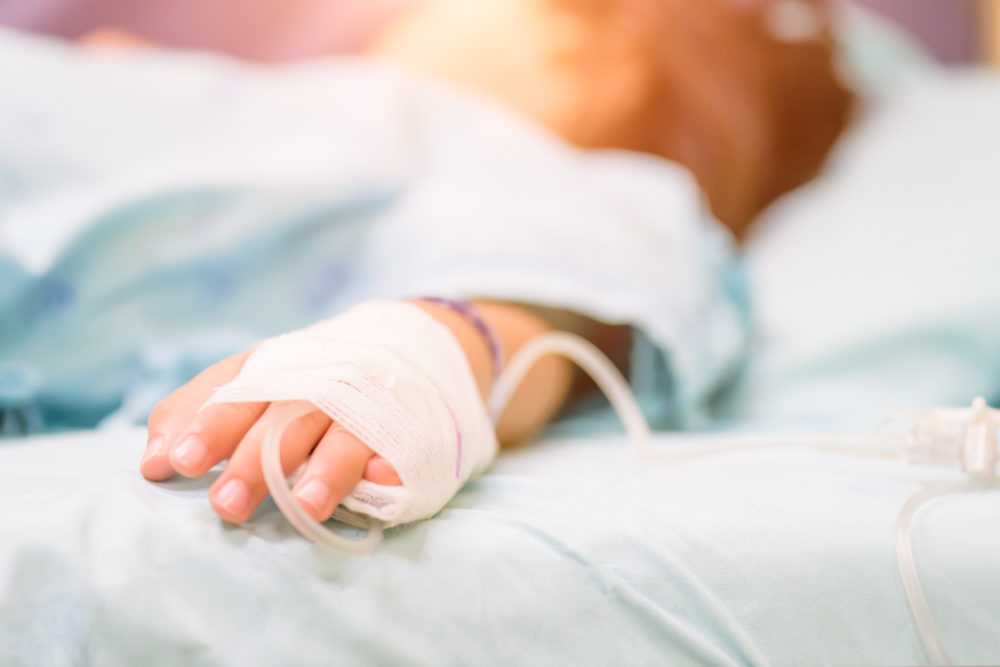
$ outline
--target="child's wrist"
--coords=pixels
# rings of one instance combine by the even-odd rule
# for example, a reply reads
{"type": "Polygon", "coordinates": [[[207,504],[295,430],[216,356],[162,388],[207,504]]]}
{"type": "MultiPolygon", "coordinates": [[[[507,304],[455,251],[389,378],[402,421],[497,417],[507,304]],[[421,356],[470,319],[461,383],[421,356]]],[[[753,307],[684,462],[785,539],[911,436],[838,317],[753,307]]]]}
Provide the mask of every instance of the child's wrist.
{"type": "Polygon", "coordinates": [[[476,326],[473,320],[449,304],[437,299],[419,299],[412,301],[415,305],[448,329],[456,339],[464,352],[474,377],[481,397],[485,400],[488,396],[493,383],[497,369],[493,347],[490,343],[490,337],[483,334],[481,328],[476,326]]]}

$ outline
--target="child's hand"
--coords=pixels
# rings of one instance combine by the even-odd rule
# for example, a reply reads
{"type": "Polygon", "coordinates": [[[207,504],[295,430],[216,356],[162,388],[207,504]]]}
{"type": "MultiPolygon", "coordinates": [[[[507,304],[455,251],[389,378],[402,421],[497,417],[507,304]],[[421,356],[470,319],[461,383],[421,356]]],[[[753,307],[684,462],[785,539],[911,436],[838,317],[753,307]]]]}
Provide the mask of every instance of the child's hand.
{"type": "MultiPolygon", "coordinates": [[[[217,403],[201,409],[218,388],[236,377],[251,353],[246,352],[218,362],[164,399],[149,418],[149,444],[139,467],[143,476],[152,481],[165,480],[177,474],[197,478],[228,458],[226,468],[210,488],[210,502],[221,518],[234,522],[244,522],[268,494],[260,463],[260,452],[265,434],[273,423],[275,411],[266,403],[217,403]]],[[[308,459],[307,467],[291,491],[309,515],[324,522],[361,479],[390,487],[402,484],[394,466],[317,409],[285,428],[280,455],[286,476],[308,459]]],[[[540,360],[525,377],[505,409],[496,430],[501,444],[522,441],[538,432],[559,407],[568,393],[571,375],[567,361],[551,355],[540,360]]],[[[420,302],[415,304],[450,331],[465,354],[482,398],[488,393],[493,374],[492,354],[481,333],[462,315],[439,304],[420,302]]],[[[479,302],[479,312],[496,333],[503,349],[510,355],[530,339],[550,329],[547,323],[537,315],[519,306],[479,302]]]]}
{"type": "MultiPolygon", "coordinates": [[[[165,398],[154,410],[149,420],[149,444],[140,465],[142,476],[152,481],[165,480],[177,474],[197,478],[225,459],[229,459],[224,471],[211,486],[210,499],[213,509],[225,520],[235,522],[245,521],[268,494],[261,469],[260,454],[263,438],[274,416],[267,403],[232,403],[212,405],[199,412],[214,390],[236,376],[249,353],[242,353],[217,363],[165,398]]],[[[365,444],[330,420],[324,413],[316,410],[289,426],[282,441],[282,463],[286,474],[293,472],[309,457],[308,465],[292,491],[301,505],[315,520],[325,521],[362,478],[382,485],[400,485],[399,477],[386,460],[374,454],[365,444]]]]}

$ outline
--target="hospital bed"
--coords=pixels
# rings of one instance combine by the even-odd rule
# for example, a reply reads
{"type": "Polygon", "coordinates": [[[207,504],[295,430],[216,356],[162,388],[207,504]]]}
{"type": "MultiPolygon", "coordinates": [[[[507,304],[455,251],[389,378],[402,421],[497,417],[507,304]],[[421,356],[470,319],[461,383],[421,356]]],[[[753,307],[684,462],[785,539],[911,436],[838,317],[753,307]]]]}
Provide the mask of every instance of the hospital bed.
{"type": "MultiPolygon", "coordinates": [[[[242,528],[220,523],[204,498],[210,479],[149,484],[134,469],[145,436],[138,429],[40,438],[7,444],[0,451],[4,589],[0,645],[6,664],[401,664],[671,664],[768,665],[923,664],[924,658],[897,571],[893,534],[901,503],[927,483],[960,479],[960,471],[792,448],[754,449],[666,464],[650,463],[631,455],[621,437],[556,438],[504,455],[488,475],[471,483],[434,519],[388,530],[381,547],[369,557],[334,556],[303,540],[269,502],[242,528]]],[[[916,525],[914,540],[922,583],[955,664],[992,664],[1000,654],[995,626],[1000,595],[1000,492],[995,490],[953,497],[928,508],[916,525]]],[[[661,436],[654,446],[661,452],[691,451],[692,443],[661,436]]]]}
{"type": "MultiPolygon", "coordinates": [[[[813,433],[831,428],[831,416],[803,414],[802,405],[837,404],[856,433],[894,408],[963,403],[973,391],[996,399],[1000,351],[995,288],[971,289],[961,270],[971,264],[982,270],[974,284],[1000,284],[980,234],[991,209],[969,204],[955,220],[968,233],[893,246],[923,210],[937,213],[944,202],[975,202],[987,191],[971,179],[956,190],[912,198],[912,210],[867,242],[895,253],[852,254],[862,230],[870,230],[873,191],[841,209],[829,205],[857,187],[852,167],[866,159],[840,155],[824,185],[798,193],[775,209],[750,248],[748,261],[760,307],[760,353],[746,370],[742,388],[722,401],[719,422],[754,429],[756,446],[713,450],[704,436],[655,435],[653,460],[637,456],[609,421],[583,435],[566,425],[534,444],[502,455],[488,474],[468,484],[441,513],[429,520],[388,530],[376,553],[355,559],[331,554],[302,539],[269,501],[243,526],[224,525],[212,511],[205,496],[213,477],[151,484],[141,479],[136,465],[146,438],[142,429],[119,428],[0,441],[0,663],[17,665],[134,664],[402,664],[911,665],[928,660],[900,578],[894,539],[900,509],[920,489],[965,478],[958,466],[935,466],[808,446],[811,438],[774,434],[774,423],[790,424],[813,433]],[[806,296],[793,290],[802,262],[816,267],[822,259],[874,278],[860,288],[844,281],[815,281],[810,298],[826,307],[806,312],[806,296]],[[958,264],[933,276],[906,274],[918,301],[888,300],[905,292],[890,277],[920,261],[956,257],[958,264]],[[822,248],[803,246],[799,235],[831,227],[820,212],[850,220],[822,248]],[[943,345],[908,347],[906,334],[926,332],[933,321],[943,345]],[[789,308],[828,336],[790,328],[780,314],[789,308]],[[938,324],[944,310],[952,328],[938,324]]],[[[1000,664],[1000,490],[987,484],[929,505],[917,516],[912,538],[920,580],[943,643],[955,664],[1000,664]]],[[[907,137],[884,135],[883,154],[895,154],[907,137]]],[[[969,138],[944,132],[942,144],[969,138]]]]}

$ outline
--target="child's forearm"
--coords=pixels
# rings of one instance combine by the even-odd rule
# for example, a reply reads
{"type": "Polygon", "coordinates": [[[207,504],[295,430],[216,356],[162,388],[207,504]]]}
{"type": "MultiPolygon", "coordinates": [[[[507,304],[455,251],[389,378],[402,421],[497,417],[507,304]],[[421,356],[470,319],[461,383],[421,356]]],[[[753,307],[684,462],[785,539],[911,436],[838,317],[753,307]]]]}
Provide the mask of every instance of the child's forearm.
{"type": "MultiPolygon", "coordinates": [[[[497,426],[497,435],[501,445],[513,444],[524,440],[537,433],[552,417],[564,402],[569,392],[572,375],[569,362],[559,356],[545,356],[535,364],[514,393],[497,426]]],[[[481,394],[485,400],[493,381],[493,363],[488,344],[480,332],[463,316],[448,307],[428,302],[417,302],[418,306],[448,328],[454,335],[465,352],[481,394]]],[[[476,302],[477,309],[498,337],[506,359],[510,359],[519,348],[533,338],[552,329],[545,320],[527,309],[518,306],[491,302],[476,302]]]]}

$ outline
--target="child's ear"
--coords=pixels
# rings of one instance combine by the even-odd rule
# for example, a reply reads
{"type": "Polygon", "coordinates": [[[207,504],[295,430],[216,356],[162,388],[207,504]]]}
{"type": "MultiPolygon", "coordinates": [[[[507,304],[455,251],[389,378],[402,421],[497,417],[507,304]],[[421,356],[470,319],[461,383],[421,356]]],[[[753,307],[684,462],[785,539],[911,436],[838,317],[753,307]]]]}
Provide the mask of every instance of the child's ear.
{"type": "Polygon", "coordinates": [[[561,63],[571,63],[576,62],[587,48],[592,28],[586,20],[577,13],[565,11],[555,13],[548,21],[547,29],[550,39],[550,57],[555,61],[561,63]]]}
{"type": "Polygon", "coordinates": [[[770,37],[783,42],[804,42],[823,39],[829,27],[827,8],[821,3],[814,0],[772,0],[763,8],[763,23],[770,37]]]}
{"type": "Polygon", "coordinates": [[[77,38],[77,43],[84,47],[93,48],[125,50],[156,47],[154,43],[144,38],[125,30],[111,27],[104,27],[89,32],[77,38]]]}

